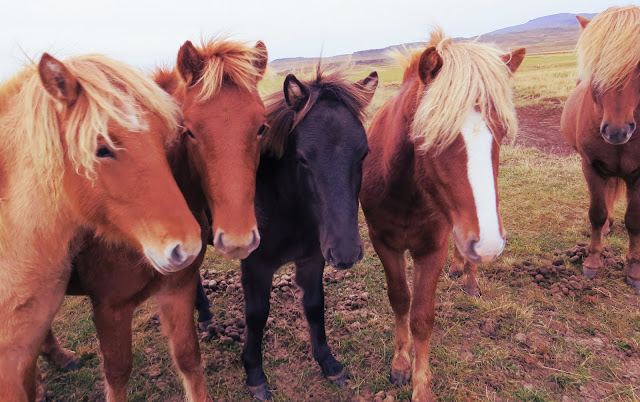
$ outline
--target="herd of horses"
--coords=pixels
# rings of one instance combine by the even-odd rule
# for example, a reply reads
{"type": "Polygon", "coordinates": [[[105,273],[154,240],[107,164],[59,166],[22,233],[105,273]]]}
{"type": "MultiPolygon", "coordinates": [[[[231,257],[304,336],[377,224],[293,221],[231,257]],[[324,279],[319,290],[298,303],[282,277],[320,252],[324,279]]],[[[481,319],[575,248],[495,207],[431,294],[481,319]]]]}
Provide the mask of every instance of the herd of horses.
{"type": "MultiPolygon", "coordinates": [[[[245,300],[246,334],[242,356],[249,392],[260,400],[271,398],[262,363],[262,338],[268,315],[273,274],[285,263],[294,262],[314,357],[326,378],[338,385],[346,384],[346,371],[330,350],[325,334],[323,275],[325,263],[344,270],[361,261],[364,251],[358,228],[358,211],[361,204],[373,246],[384,267],[396,330],[390,382],[403,385],[412,380],[413,401],[432,400],[429,348],[434,323],[436,285],[445,263],[451,233],[455,244],[455,275],[467,274],[466,292],[480,295],[476,279],[477,264],[493,261],[505,248],[505,231],[500,216],[497,183],[500,145],[518,131],[510,80],[525,57],[525,48],[506,53],[487,44],[455,42],[436,28],[425,48],[400,58],[405,72],[399,91],[378,110],[366,132],[363,118],[379,82],[375,71],[356,83],[318,68],[314,78],[304,81],[289,73],[282,90],[262,100],[257,89],[267,67],[268,53],[262,41],[252,46],[222,38],[181,46],[174,69],[159,69],[150,77],[104,56],[86,55],[60,61],[47,54],[0,86],[0,401],[18,401],[39,399],[37,356],[42,353],[59,367],[70,369],[78,365],[74,354],[61,348],[50,326],[65,294],[89,295],[104,362],[107,401],[125,401],[132,364],[132,317],[137,305],[154,296],[172,356],[183,381],[187,401],[209,401],[193,315],[196,302],[202,322],[212,318],[198,275],[208,243],[229,258],[240,259],[245,300]],[[414,261],[413,291],[407,284],[404,252],[408,250],[414,261]]],[[[602,237],[612,225],[614,200],[626,190],[628,204],[625,220],[630,242],[627,258],[627,281],[638,290],[640,283],[640,140],[633,136],[640,98],[640,6],[610,7],[591,21],[578,17],[583,29],[578,45],[578,84],[566,103],[561,124],[564,139],[579,152],[590,195],[591,240],[582,271],[592,279],[602,267],[602,237]]]]}

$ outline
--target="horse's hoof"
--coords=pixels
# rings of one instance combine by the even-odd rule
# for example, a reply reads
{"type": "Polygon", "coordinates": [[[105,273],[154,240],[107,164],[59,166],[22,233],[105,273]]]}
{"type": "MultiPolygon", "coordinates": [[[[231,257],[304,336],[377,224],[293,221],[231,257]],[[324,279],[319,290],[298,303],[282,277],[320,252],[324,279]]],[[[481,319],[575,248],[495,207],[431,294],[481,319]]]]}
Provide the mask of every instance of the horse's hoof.
{"type": "Polygon", "coordinates": [[[208,328],[208,326],[212,324],[212,320],[208,320],[203,322],[198,322],[198,329],[202,332],[206,332],[208,328]]]}
{"type": "Polygon", "coordinates": [[[74,371],[80,368],[80,361],[76,355],[71,351],[64,349],[60,348],[60,349],[51,354],[47,354],[43,353],[43,357],[56,367],[58,369],[66,372],[70,371],[74,371]]]}
{"type": "Polygon", "coordinates": [[[271,400],[271,393],[269,389],[268,385],[265,381],[265,383],[255,386],[248,386],[249,391],[253,397],[257,398],[256,399],[264,401],[265,400],[271,400]]]}
{"type": "Polygon", "coordinates": [[[633,288],[638,291],[640,291],[640,279],[634,279],[628,276],[627,277],[627,283],[633,288]]]}
{"type": "Polygon", "coordinates": [[[597,275],[599,271],[599,269],[596,269],[583,266],[582,271],[584,275],[585,276],[589,279],[591,280],[595,278],[597,275]]]}
{"type": "Polygon", "coordinates": [[[390,377],[390,381],[392,384],[401,385],[405,385],[409,382],[411,375],[409,371],[403,371],[393,369],[392,368],[390,377]]]}
{"type": "Polygon", "coordinates": [[[449,270],[448,275],[451,278],[458,278],[463,275],[463,271],[451,270],[449,270]]]}
{"type": "Polygon", "coordinates": [[[347,374],[343,369],[339,374],[332,376],[327,376],[327,379],[332,382],[332,384],[342,388],[346,387],[347,383],[346,382],[348,378],[347,374]]]}

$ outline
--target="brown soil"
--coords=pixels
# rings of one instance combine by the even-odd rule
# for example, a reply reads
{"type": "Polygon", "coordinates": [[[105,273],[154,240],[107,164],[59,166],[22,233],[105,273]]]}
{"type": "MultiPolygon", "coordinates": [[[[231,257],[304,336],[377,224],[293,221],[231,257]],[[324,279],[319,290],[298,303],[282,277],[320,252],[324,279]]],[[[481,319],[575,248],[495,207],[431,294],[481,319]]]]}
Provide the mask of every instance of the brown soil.
{"type": "Polygon", "coordinates": [[[562,113],[562,105],[558,104],[553,104],[549,105],[542,105],[530,106],[517,109],[517,113],[519,122],[519,131],[514,145],[521,147],[534,147],[545,153],[563,156],[567,156],[575,152],[563,139],[560,132],[560,120],[562,113]]]}

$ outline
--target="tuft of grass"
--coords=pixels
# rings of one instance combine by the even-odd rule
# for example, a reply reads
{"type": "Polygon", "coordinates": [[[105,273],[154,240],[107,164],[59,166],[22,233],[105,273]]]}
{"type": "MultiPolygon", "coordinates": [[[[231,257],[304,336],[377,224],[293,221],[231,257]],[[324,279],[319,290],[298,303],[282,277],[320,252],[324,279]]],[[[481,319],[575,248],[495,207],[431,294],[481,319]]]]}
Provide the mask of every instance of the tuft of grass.
{"type": "Polygon", "coordinates": [[[551,399],[547,393],[543,390],[531,389],[523,387],[514,392],[513,395],[514,399],[530,402],[543,402],[551,399]]]}

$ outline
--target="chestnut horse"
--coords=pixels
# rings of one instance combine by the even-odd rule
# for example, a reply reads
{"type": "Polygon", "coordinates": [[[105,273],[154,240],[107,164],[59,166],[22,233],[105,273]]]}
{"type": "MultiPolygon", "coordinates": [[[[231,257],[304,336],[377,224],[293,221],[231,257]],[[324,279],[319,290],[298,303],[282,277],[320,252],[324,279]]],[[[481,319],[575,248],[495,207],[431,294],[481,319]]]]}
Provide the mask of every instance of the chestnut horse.
{"type": "Polygon", "coordinates": [[[303,83],[291,74],[286,77],[283,92],[273,94],[266,99],[268,129],[262,141],[263,151],[257,174],[256,207],[260,231],[265,239],[250,256],[242,261],[242,281],[245,298],[246,338],[242,354],[242,359],[247,376],[246,382],[251,393],[259,399],[270,399],[270,394],[262,364],[261,350],[264,326],[268,318],[273,275],[282,264],[294,261],[296,266],[296,282],[304,292],[302,303],[309,326],[313,356],[321,367],[323,374],[336,384],[344,386],[346,378],[342,365],[332,355],[325,335],[323,276],[325,261],[340,269],[349,268],[363,257],[363,246],[358,230],[358,197],[362,174],[362,163],[368,151],[366,136],[362,123],[363,114],[377,87],[378,79],[375,72],[358,83],[346,81],[340,73],[323,74],[319,67],[315,79],[303,83]]]}
{"type": "Polygon", "coordinates": [[[413,373],[413,400],[431,400],[429,357],[429,344],[434,322],[436,285],[447,255],[451,232],[461,256],[474,263],[489,262],[501,253],[505,244],[503,228],[498,210],[497,176],[500,145],[505,136],[516,135],[517,123],[508,80],[524,58],[525,50],[520,49],[510,54],[503,54],[493,47],[475,42],[455,43],[439,30],[434,30],[426,50],[412,54],[406,61],[403,80],[399,92],[385,103],[375,115],[368,132],[371,152],[365,161],[360,201],[368,224],[370,239],[385,269],[389,299],[395,315],[396,330],[394,358],[392,362],[391,379],[392,383],[405,384],[413,373]],[[405,271],[405,252],[408,248],[414,260],[413,292],[408,287],[405,271]],[[410,358],[412,338],[415,358],[412,372],[410,358]]]}
{"type": "Polygon", "coordinates": [[[602,255],[602,235],[609,233],[613,220],[614,201],[626,190],[628,204],[624,221],[629,234],[629,250],[627,254],[627,281],[634,288],[640,290],[640,184],[637,180],[640,175],[640,140],[634,134],[640,109],[640,6],[622,7],[612,7],[599,14],[591,21],[582,17],[577,17],[583,29],[577,48],[578,60],[578,84],[567,100],[562,114],[561,129],[564,140],[580,154],[582,161],[582,168],[590,194],[589,218],[592,230],[587,259],[583,263],[583,273],[589,278],[594,278],[603,266],[602,255]]]}
{"type": "Polygon", "coordinates": [[[37,355],[54,315],[61,303],[70,273],[70,243],[81,228],[93,228],[104,241],[124,242],[159,270],[167,273],[177,271],[189,265],[201,251],[200,231],[171,174],[165,155],[164,145],[176,137],[179,111],[172,99],[143,74],[123,64],[99,55],[77,56],[62,62],[45,53],[38,64],[32,64],[0,88],[0,310],[0,401],[34,400],[35,396],[35,376],[37,355]]]}
{"type": "MultiPolygon", "coordinates": [[[[189,267],[171,276],[164,276],[146,264],[141,264],[139,252],[126,246],[114,247],[89,238],[74,263],[74,271],[69,290],[73,293],[89,294],[92,302],[97,333],[103,355],[108,401],[125,401],[127,393],[126,387],[132,368],[132,316],[137,306],[153,295],[160,309],[162,327],[169,339],[171,353],[183,380],[187,401],[209,400],[201,364],[199,345],[193,318],[196,290],[199,279],[199,268],[203,261],[210,230],[205,208],[212,210],[216,249],[232,258],[245,258],[260,242],[254,209],[255,180],[260,156],[259,139],[265,129],[265,108],[256,88],[267,66],[267,50],[261,41],[254,48],[241,43],[217,38],[196,47],[188,40],[179,50],[176,68],[171,71],[157,71],[155,81],[176,98],[183,110],[184,120],[182,136],[166,151],[170,166],[189,207],[202,227],[201,238],[202,251],[189,267]]],[[[53,363],[62,366],[68,365],[70,356],[64,353],[51,333],[43,349],[48,355],[59,359],[53,363]]]]}

